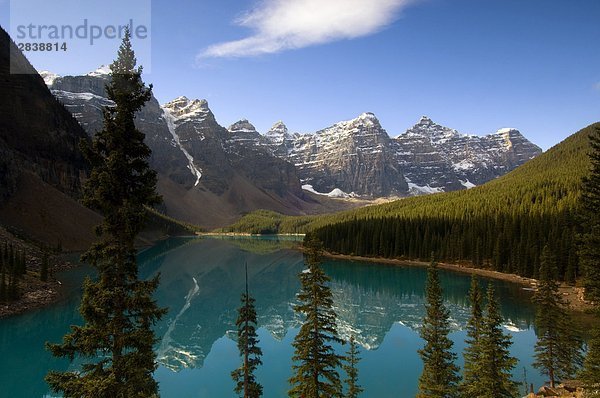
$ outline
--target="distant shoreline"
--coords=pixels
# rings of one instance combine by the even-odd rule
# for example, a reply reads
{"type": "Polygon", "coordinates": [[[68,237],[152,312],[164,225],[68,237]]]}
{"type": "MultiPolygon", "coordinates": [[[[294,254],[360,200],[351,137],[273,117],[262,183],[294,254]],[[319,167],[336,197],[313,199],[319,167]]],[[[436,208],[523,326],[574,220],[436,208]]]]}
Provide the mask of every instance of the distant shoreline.
{"type": "MultiPolygon", "coordinates": [[[[470,274],[474,274],[500,280],[512,282],[531,287],[537,286],[537,280],[535,279],[522,277],[515,274],[509,274],[491,270],[475,268],[464,265],[437,262],[437,267],[441,269],[470,274]]],[[[394,259],[379,257],[365,257],[352,255],[336,254],[324,252],[325,257],[354,261],[361,261],[386,264],[425,267],[429,266],[429,262],[418,261],[414,260],[394,259]]]]}
{"type": "MultiPolygon", "coordinates": [[[[466,274],[476,274],[476,275],[518,284],[523,286],[524,290],[529,290],[534,291],[537,289],[538,281],[532,278],[526,278],[515,274],[511,274],[485,269],[475,268],[464,265],[445,263],[437,263],[438,268],[454,272],[466,274]]],[[[351,261],[359,261],[392,265],[425,267],[429,266],[429,262],[410,260],[393,259],[378,257],[367,257],[329,253],[324,251],[324,256],[330,258],[351,261]]],[[[559,290],[563,297],[567,302],[572,311],[583,313],[593,309],[593,305],[582,300],[583,289],[563,283],[561,283],[559,290]]]]}

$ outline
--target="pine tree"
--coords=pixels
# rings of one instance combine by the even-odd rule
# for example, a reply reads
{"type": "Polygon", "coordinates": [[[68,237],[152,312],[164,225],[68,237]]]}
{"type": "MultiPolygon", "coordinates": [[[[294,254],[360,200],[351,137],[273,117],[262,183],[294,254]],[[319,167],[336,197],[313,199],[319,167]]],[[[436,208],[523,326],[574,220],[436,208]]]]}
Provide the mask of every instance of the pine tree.
{"type": "Polygon", "coordinates": [[[337,315],[333,309],[333,299],[331,291],[327,284],[330,280],[320,266],[322,254],[322,243],[308,234],[305,243],[308,268],[300,274],[301,289],[297,297],[300,303],[293,308],[298,313],[304,315],[305,319],[292,345],[295,349],[293,370],[294,374],[289,380],[292,387],[288,393],[290,397],[307,398],[325,398],[340,397],[342,393],[342,388],[338,370],[341,366],[342,357],[334,352],[331,343],[342,343],[336,328],[337,315]]]}
{"type": "Polygon", "coordinates": [[[481,354],[481,336],[483,321],[483,295],[479,285],[477,276],[473,275],[471,281],[471,286],[469,294],[471,309],[471,314],[467,326],[467,334],[466,347],[463,354],[464,358],[463,380],[461,384],[461,396],[466,398],[477,396],[476,386],[479,378],[479,371],[478,364],[481,354]]]}
{"type": "Polygon", "coordinates": [[[139,280],[136,258],[135,239],[143,227],[146,219],[145,207],[158,203],[159,199],[155,192],[156,173],[149,168],[147,160],[151,152],[144,142],[144,135],[134,125],[134,116],[151,97],[151,86],[147,89],[141,79],[142,67],[136,68],[136,59],[130,43],[130,35],[127,31],[115,60],[111,65],[111,81],[106,87],[108,97],[115,105],[104,108],[104,129],[98,132],[90,145],[82,144],[82,149],[93,167],[84,187],[84,203],[104,215],[103,223],[95,229],[100,239],[82,256],[82,260],[91,264],[98,272],[97,280],[87,279],[84,283],[80,311],[84,321],[84,326],[72,326],[71,332],[63,337],[63,344],[47,344],[53,355],[71,360],[78,356],[84,363],[79,371],[51,372],[45,377],[53,391],[62,393],[66,397],[150,397],[157,394],[158,386],[152,375],[157,366],[153,346],[156,340],[152,327],[165,312],[158,307],[152,296],[158,284],[158,276],[148,281],[139,280]]]}
{"type": "Polygon", "coordinates": [[[238,330],[238,348],[243,361],[240,367],[231,373],[232,378],[236,383],[235,392],[243,398],[257,398],[262,396],[262,386],[256,380],[254,373],[257,367],[262,364],[261,357],[263,352],[258,346],[259,341],[256,333],[257,317],[254,305],[255,299],[250,296],[248,288],[247,263],[245,269],[246,274],[245,293],[242,294],[241,299],[242,306],[239,309],[239,314],[236,323],[238,330]]]}
{"type": "Polygon", "coordinates": [[[449,312],[444,306],[441,286],[437,266],[433,259],[428,269],[426,292],[426,313],[420,333],[421,337],[425,342],[424,347],[418,351],[423,361],[423,370],[419,380],[419,389],[418,398],[450,398],[458,396],[459,368],[455,365],[456,355],[451,350],[453,343],[448,337],[450,331],[449,312]]]}
{"type": "Polygon", "coordinates": [[[542,253],[538,291],[533,295],[533,301],[536,306],[536,317],[535,321],[538,339],[535,346],[535,358],[534,367],[540,369],[542,373],[548,376],[550,380],[550,385],[553,389],[556,381],[571,378],[575,375],[576,370],[581,366],[582,359],[581,352],[581,342],[572,331],[573,325],[569,315],[565,309],[566,305],[559,292],[559,287],[555,279],[557,275],[556,260],[549,247],[545,246],[542,253]]]}
{"type": "Polygon", "coordinates": [[[345,360],[346,364],[343,366],[346,373],[347,377],[344,381],[347,387],[347,391],[344,398],[358,398],[359,396],[364,390],[358,383],[358,362],[360,361],[358,345],[353,335],[351,335],[349,341],[349,348],[345,360]]]}
{"type": "Polygon", "coordinates": [[[499,305],[492,284],[489,284],[487,291],[487,304],[485,314],[483,318],[482,327],[480,337],[480,354],[475,366],[479,369],[479,377],[477,381],[473,386],[479,398],[493,398],[516,397],[518,394],[518,384],[512,380],[511,372],[516,365],[517,361],[514,357],[510,356],[511,338],[502,331],[502,324],[503,320],[500,314],[499,305]]]}

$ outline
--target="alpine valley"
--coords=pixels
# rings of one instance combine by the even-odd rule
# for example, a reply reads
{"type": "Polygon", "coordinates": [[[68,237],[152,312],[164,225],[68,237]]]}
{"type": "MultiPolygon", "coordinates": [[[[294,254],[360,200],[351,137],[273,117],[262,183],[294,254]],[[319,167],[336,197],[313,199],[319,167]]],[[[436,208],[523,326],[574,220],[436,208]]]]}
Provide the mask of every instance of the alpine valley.
{"type": "MultiPolygon", "coordinates": [[[[373,113],[364,113],[352,120],[340,122],[313,133],[290,133],[283,122],[278,122],[266,133],[260,134],[248,120],[241,120],[226,128],[219,125],[206,100],[179,97],[161,106],[154,96],[137,117],[137,126],[146,136],[146,141],[152,150],[151,166],[159,173],[159,191],[164,200],[164,212],[170,216],[210,229],[229,224],[257,208],[293,215],[321,213],[352,207],[377,198],[402,197],[471,188],[503,175],[540,154],[542,150],[530,142],[516,129],[505,128],[486,136],[467,135],[440,125],[423,115],[412,128],[392,139],[373,113]]],[[[72,114],[90,136],[102,128],[102,107],[112,104],[106,97],[105,86],[109,78],[109,69],[104,66],[83,76],[60,76],[47,72],[40,72],[52,93],[72,114]]]]}
{"type": "MultiPolygon", "coordinates": [[[[199,397],[308,397],[472,397],[565,396],[597,390],[600,377],[600,331],[595,314],[600,295],[600,122],[590,124],[544,152],[516,128],[503,126],[497,115],[536,129],[542,145],[577,115],[571,113],[542,120],[554,108],[524,78],[539,71],[539,57],[527,68],[527,57],[482,69],[476,59],[496,60],[482,42],[469,60],[446,44],[444,52],[419,49],[423,58],[410,59],[387,50],[399,41],[378,41],[385,59],[358,51],[374,44],[347,31],[339,48],[312,35],[324,27],[327,39],[343,28],[361,29],[385,17],[358,12],[411,2],[327,2],[327,8],[310,1],[262,1],[234,24],[257,31],[253,36],[211,45],[194,57],[230,65],[227,57],[265,56],[221,75],[199,73],[168,54],[190,57],[171,36],[169,53],[154,41],[161,67],[156,74],[143,76],[134,48],[139,43],[127,27],[115,60],[81,76],[65,74],[95,68],[109,56],[79,57],[71,65],[40,62],[61,75],[32,66],[48,43],[37,47],[14,41],[0,26],[0,353],[0,396],[199,397]],[[427,112],[440,119],[494,126],[490,131],[468,134],[419,115],[427,112]],[[214,93],[237,113],[224,123],[208,104],[205,93],[214,93]],[[310,32],[311,48],[285,59],[270,52],[301,50],[295,30],[310,32]],[[381,124],[411,113],[415,124],[392,131],[381,124]],[[160,88],[172,90],[166,99],[153,84],[153,76],[160,88]],[[480,108],[471,104],[483,98],[495,100],[480,108]],[[272,79],[279,70],[291,86],[272,79]],[[460,68],[445,68],[457,56],[460,68]],[[458,77],[450,83],[439,83],[451,75],[458,77]],[[178,97],[183,87],[193,94],[178,97]],[[238,117],[252,111],[252,120],[238,117]]],[[[379,38],[431,25],[393,26],[393,21],[379,26],[379,38]]],[[[178,16],[163,27],[187,29],[178,16]]],[[[589,113],[589,100],[572,103],[589,113]]],[[[405,42],[414,47],[419,33],[405,42]]],[[[567,83],[581,92],[578,80],[567,83]]]]}

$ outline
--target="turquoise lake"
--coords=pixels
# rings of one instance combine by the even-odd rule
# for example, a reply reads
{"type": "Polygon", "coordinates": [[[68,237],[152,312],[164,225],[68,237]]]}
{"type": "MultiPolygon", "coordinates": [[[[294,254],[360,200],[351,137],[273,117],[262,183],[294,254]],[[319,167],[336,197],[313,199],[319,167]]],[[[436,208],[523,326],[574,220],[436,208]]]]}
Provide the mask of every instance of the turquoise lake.
{"type": "MultiPolygon", "coordinates": [[[[265,398],[285,397],[289,388],[287,380],[291,375],[292,342],[302,320],[292,311],[299,285],[297,276],[304,267],[302,252],[293,249],[293,240],[265,238],[218,239],[172,238],[144,251],[139,254],[141,277],[148,277],[160,272],[162,281],[155,295],[160,305],[169,308],[169,312],[155,329],[159,340],[156,349],[160,366],[155,375],[160,384],[160,396],[169,398],[204,397],[208,398],[235,397],[230,373],[240,362],[234,337],[237,311],[244,286],[244,263],[248,264],[250,292],[255,297],[258,316],[260,345],[263,351],[263,365],[256,374],[263,386],[265,398]]],[[[322,265],[329,276],[338,316],[338,327],[343,338],[353,333],[361,346],[360,383],[364,389],[363,397],[383,398],[414,397],[422,365],[416,350],[423,346],[418,332],[424,313],[424,289],[427,270],[422,267],[394,266],[371,263],[328,260],[322,265]]],[[[80,297],[80,282],[89,271],[86,266],[58,275],[65,288],[64,298],[52,306],[22,315],[0,320],[0,397],[52,397],[43,379],[49,369],[76,369],[78,364],[56,359],[43,349],[45,341],[58,342],[71,325],[81,322],[77,309],[80,297]]],[[[512,354],[519,359],[513,378],[520,383],[524,378],[538,388],[545,379],[531,365],[536,336],[533,327],[534,309],[530,301],[531,293],[514,284],[480,278],[482,285],[493,282],[499,295],[507,332],[513,336],[512,354]]],[[[441,270],[440,275],[453,326],[451,337],[461,365],[469,310],[467,297],[470,283],[470,276],[441,270]]]]}

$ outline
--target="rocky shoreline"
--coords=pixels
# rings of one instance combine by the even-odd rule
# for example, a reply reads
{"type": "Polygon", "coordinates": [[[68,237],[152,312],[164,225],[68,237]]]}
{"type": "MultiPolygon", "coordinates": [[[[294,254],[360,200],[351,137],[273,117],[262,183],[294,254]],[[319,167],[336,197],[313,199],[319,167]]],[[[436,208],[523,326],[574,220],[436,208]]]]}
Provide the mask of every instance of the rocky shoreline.
{"type": "Polygon", "coordinates": [[[17,250],[25,252],[27,272],[20,281],[19,286],[20,294],[20,298],[14,301],[4,303],[0,303],[0,319],[19,314],[48,305],[57,301],[60,296],[61,290],[61,283],[53,275],[57,272],[76,266],[58,256],[54,255],[49,256],[50,269],[49,270],[50,275],[48,281],[44,282],[40,280],[40,273],[43,253],[41,249],[33,244],[17,237],[5,229],[0,227],[0,242],[8,242],[17,250]]]}

